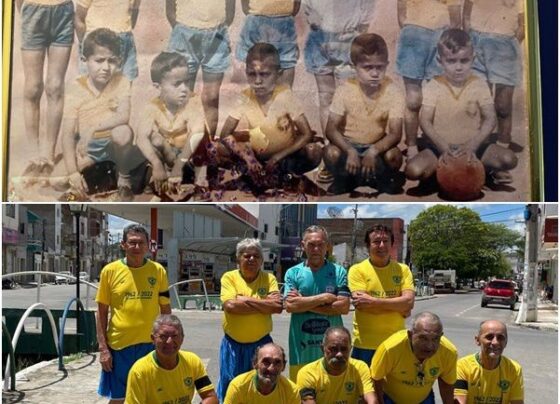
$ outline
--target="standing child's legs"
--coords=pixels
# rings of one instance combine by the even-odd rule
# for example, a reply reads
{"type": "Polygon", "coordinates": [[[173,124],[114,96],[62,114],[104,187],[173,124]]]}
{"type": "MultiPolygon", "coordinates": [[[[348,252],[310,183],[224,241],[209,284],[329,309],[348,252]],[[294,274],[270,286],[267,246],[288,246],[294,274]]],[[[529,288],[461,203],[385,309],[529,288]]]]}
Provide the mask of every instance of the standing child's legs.
{"type": "Polygon", "coordinates": [[[202,77],[203,81],[203,87],[201,96],[209,132],[212,137],[216,134],[219,117],[219,102],[220,90],[224,75],[223,73],[210,73],[203,71],[202,77]]]}
{"type": "MultiPolygon", "coordinates": [[[[417,145],[417,140],[419,125],[419,113],[422,103],[422,80],[420,80],[403,77],[404,85],[405,83],[406,99],[406,107],[404,111],[404,121],[406,145],[410,148],[417,145]]],[[[407,159],[413,158],[414,156],[409,149],[407,155],[407,159]]]]}
{"type": "Polygon", "coordinates": [[[326,127],[328,117],[328,111],[335,91],[336,83],[334,72],[329,74],[314,74],[317,86],[320,112],[320,116],[321,128],[324,134],[326,127]]]}
{"type": "Polygon", "coordinates": [[[508,147],[511,142],[513,98],[514,88],[513,86],[501,84],[495,84],[495,106],[498,122],[498,142],[502,143],[505,148],[508,144],[508,147]]]}

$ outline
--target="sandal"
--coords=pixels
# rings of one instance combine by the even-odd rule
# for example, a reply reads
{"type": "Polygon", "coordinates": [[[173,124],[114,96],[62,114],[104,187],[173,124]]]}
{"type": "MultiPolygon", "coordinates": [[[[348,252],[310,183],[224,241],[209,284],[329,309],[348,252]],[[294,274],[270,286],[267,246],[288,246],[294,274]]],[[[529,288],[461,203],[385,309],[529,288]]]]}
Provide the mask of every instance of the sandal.
{"type": "Polygon", "coordinates": [[[328,183],[333,181],[334,179],[334,177],[332,173],[325,168],[322,168],[317,174],[317,181],[321,183],[328,183]]]}
{"type": "Polygon", "coordinates": [[[492,180],[495,184],[499,185],[504,184],[509,184],[513,182],[513,178],[510,172],[505,170],[503,171],[495,171],[491,174],[492,180]]]}

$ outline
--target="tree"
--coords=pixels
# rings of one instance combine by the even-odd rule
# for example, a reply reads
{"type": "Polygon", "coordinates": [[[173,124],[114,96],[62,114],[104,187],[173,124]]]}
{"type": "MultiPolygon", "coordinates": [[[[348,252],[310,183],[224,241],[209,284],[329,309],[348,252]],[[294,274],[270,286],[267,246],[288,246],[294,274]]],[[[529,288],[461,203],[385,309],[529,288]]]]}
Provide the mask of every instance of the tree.
{"type": "Polygon", "coordinates": [[[449,205],[438,205],[422,211],[411,223],[409,229],[412,252],[412,261],[415,266],[425,271],[433,269],[455,269],[459,278],[486,278],[492,275],[504,274],[508,268],[504,253],[516,246],[522,236],[501,224],[484,223],[476,212],[468,208],[449,205]]]}

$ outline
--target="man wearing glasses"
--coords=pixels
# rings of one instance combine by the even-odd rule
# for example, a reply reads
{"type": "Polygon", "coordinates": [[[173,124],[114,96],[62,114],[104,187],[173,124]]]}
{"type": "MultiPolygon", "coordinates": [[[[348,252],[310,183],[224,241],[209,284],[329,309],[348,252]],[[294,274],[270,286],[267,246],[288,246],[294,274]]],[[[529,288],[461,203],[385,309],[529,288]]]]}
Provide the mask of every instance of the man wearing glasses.
{"type": "Polygon", "coordinates": [[[96,298],[98,305],[97,322],[96,326],[102,371],[98,394],[109,398],[111,403],[123,403],[125,398],[127,376],[130,369],[137,360],[152,351],[154,346],[150,334],[152,324],[158,315],[171,313],[168,280],[166,270],[159,264],[146,258],[149,249],[148,244],[149,237],[146,229],[139,225],[133,224],[125,227],[121,247],[125,253],[125,257],[106,265],[101,271],[99,287],[96,298]]]}
{"type": "Polygon", "coordinates": [[[153,325],[151,337],[156,349],[134,363],[130,370],[127,383],[126,404],[167,403],[183,403],[187,404],[192,402],[196,391],[202,400],[201,404],[219,404],[213,385],[208,376],[201,359],[195,353],[180,350],[184,337],[183,327],[179,319],[173,315],[166,314],[158,316],[153,325]]]}
{"type": "Polygon", "coordinates": [[[436,404],[432,387],[437,379],[441,398],[443,404],[454,404],[453,388],[456,378],[457,348],[443,335],[443,329],[441,321],[437,315],[429,312],[422,312],[413,317],[410,330],[402,330],[397,332],[380,344],[373,358],[370,369],[376,394],[380,404],[406,403],[411,404],[436,404]]]}
{"type": "Polygon", "coordinates": [[[397,331],[405,328],[405,318],[409,316],[414,305],[414,298],[415,294],[412,274],[408,266],[391,259],[391,248],[394,242],[394,236],[388,226],[376,225],[365,232],[365,244],[369,252],[369,258],[351,267],[348,273],[348,282],[352,297],[352,302],[355,307],[353,322],[353,345],[352,358],[363,360],[369,367],[372,358],[379,344],[397,331]]]}

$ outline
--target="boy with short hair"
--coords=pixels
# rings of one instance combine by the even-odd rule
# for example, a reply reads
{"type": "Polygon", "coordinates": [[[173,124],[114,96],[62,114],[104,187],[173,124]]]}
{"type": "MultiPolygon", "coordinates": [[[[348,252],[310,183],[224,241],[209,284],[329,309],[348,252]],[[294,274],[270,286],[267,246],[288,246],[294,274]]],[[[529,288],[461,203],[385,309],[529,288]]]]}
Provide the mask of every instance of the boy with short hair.
{"type": "MultiPolygon", "coordinates": [[[[79,42],[83,45],[84,37],[93,31],[99,28],[106,28],[116,33],[120,39],[120,52],[121,64],[120,69],[125,76],[131,81],[135,79],[138,75],[137,55],[134,38],[132,31],[136,24],[138,18],[139,8],[141,0],[77,0],[76,5],[76,11],[74,23],[79,42]]],[[[86,69],[81,65],[80,73],[86,73],[86,69]]]]}
{"type": "MultiPolygon", "coordinates": [[[[509,148],[511,142],[513,95],[515,87],[521,83],[522,77],[521,49],[520,44],[523,40],[525,35],[524,12],[524,2],[520,0],[465,0],[463,11],[463,26],[465,31],[469,32],[474,46],[475,53],[474,70],[484,75],[494,92],[494,101],[498,124],[497,131],[498,139],[497,144],[505,148],[509,148]]],[[[495,174],[495,181],[502,183],[510,183],[512,179],[508,172],[503,172],[495,174]]]]}
{"type": "Polygon", "coordinates": [[[256,43],[248,52],[246,62],[246,74],[250,88],[242,92],[236,107],[230,113],[222,129],[220,137],[228,150],[245,163],[254,185],[261,186],[266,179],[270,185],[270,178],[264,178],[268,174],[291,174],[300,175],[317,167],[321,158],[321,149],[319,145],[311,142],[313,134],[302,107],[288,86],[279,84],[282,73],[278,52],[273,45],[265,43],[256,43]],[[247,140],[233,134],[241,119],[247,121],[249,132],[247,140]]]}
{"type": "Polygon", "coordinates": [[[177,190],[181,183],[194,183],[194,169],[190,160],[193,153],[197,148],[204,134],[205,124],[202,102],[199,96],[190,90],[188,80],[189,75],[187,59],[181,54],[174,52],[163,52],[154,58],[151,67],[151,78],[154,85],[160,92],[159,96],[150,101],[143,111],[136,133],[138,146],[152,166],[152,179],[156,194],[162,192],[166,186],[171,190],[177,190]],[[171,172],[167,173],[166,166],[170,168],[171,172]]]}
{"type": "Polygon", "coordinates": [[[239,41],[236,50],[236,58],[243,63],[246,59],[249,49],[257,43],[270,43],[277,49],[280,56],[280,66],[283,71],[282,82],[291,87],[294,80],[295,68],[299,54],[295,24],[295,18],[300,8],[301,0],[241,0],[243,12],[247,17],[241,32],[239,41]]]}
{"type": "Polygon", "coordinates": [[[118,194],[121,201],[132,200],[132,186],[129,172],[145,161],[138,149],[134,147],[132,131],[128,124],[130,112],[130,81],[117,71],[120,61],[120,40],[117,34],[105,28],[100,28],[90,33],[85,39],[83,45],[83,59],[88,71],[88,75],[79,77],[69,85],[65,98],[62,134],[64,161],[68,172],[71,189],[83,197],[88,190],[88,185],[82,175],[84,169],[97,163],[111,161],[115,163],[118,173],[118,194]]]}
{"type": "Polygon", "coordinates": [[[50,175],[54,169],[55,148],[61,124],[64,102],[65,77],[73,42],[73,31],[74,7],[71,0],[36,0],[32,1],[16,0],[16,6],[21,15],[21,43],[22,63],[24,76],[23,101],[23,115],[25,126],[25,136],[36,148],[37,155],[29,161],[23,171],[23,175],[33,177],[41,175],[50,175]],[[46,133],[40,137],[40,102],[44,90],[47,98],[46,114],[46,133]],[[46,77],[44,80],[44,70],[46,70],[46,77]],[[47,69],[43,68],[47,63],[47,69]]]}
{"type": "Polygon", "coordinates": [[[166,15],[172,29],[168,50],[183,54],[188,59],[188,86],[193,92],[198,70],[202,68],[202,77],[203,85],[201,94],[210,133],[213,137],[217,129],[219,114],[219,101],[220,89],[225,71],[230,67],[230,47],[228,29],[233,20],[235,12],[235,0],[166,0],[166,15]]]}
{"type": "Polygon", "coordinates": [[[409,160],[406,169],[406,176],[413,180],[427,180],[436,172],[439,156],[447,152],[453,156],[459,156],[465,153],[475,153],[489,173],[493,173],[514,168],[517,163],[517,159],[512,151],[489,141],[489,137],[496,123],[496,116],[490,90],[483,80],[472,74],[474,55],[473,45],[468,34],[460,29],[450,29],[443,32],[438,45],[438,60],[443,70],[443,75],[435,77],[426,86],[420,116],[420,124],[425,138],[424,147],[416,156],[409,160]]]}
{"type": "Polygon", "coordinates": [[[371,185],[380,191],[391,192],[398,192],[402,184],[398,184],[398,171],[402,163],[402,154],[397,147],[402,135],[403,101],[401,93],[391,79],[385,76],[388,63],[388,52],[385,40],[377,34],[370,33],[357,36],[352,43],[350,57],[356,71],[356,78],[348,81],[336,89],[331,106],[326,134],[331,144],[325,148],[323,158],[328,170],[334,174],[334,181],[327,190],[329,194],[336,195],[348,192],[361,185],[371,185]]]}
{"type": "Polygon", "coordinates": [[[401,29],[397,45],[396,71],[403,78],[406,95],[406,107],[404,113],[405,138],[407,147],[407,160],[413,157],[418,153],[417,142],[419,123],[419,112],[422,105],[422,80],[428,80],[442,72],[436,62],[436,50],[438,41],[444,29],[449,28],[458,28],[461,24],[461,11],[460,0],[397,0],[398,23],[401,29]]]}

